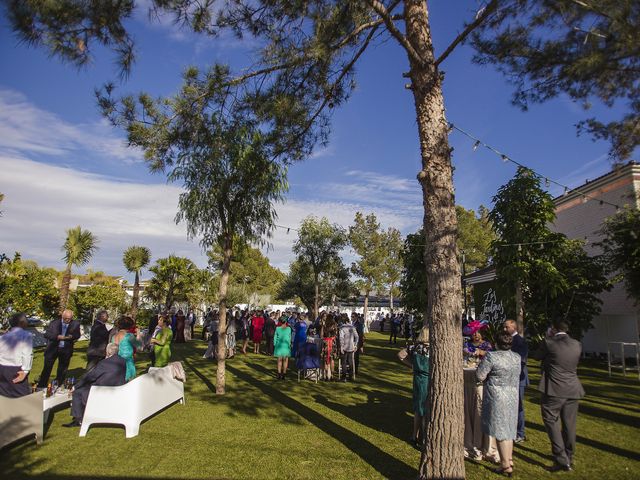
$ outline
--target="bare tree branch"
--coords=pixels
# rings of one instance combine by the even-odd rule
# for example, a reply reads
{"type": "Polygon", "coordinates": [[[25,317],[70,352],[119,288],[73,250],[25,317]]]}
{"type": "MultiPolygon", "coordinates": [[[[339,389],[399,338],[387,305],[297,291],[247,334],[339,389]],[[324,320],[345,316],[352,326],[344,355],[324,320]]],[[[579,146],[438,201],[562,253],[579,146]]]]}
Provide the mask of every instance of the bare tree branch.
{"type": "Polygon", "coordinates": [[[450,55],[458,45],[464,41],[473,30],[483,23],[485,19],[497,9],[498,0],[491,0],[491,2],[482,10],[480,14],[476,16],[475,20],[466,26],[462,33],[459,34],[456,38],[444,51],[435,62],[436,67],[450,55]]]}

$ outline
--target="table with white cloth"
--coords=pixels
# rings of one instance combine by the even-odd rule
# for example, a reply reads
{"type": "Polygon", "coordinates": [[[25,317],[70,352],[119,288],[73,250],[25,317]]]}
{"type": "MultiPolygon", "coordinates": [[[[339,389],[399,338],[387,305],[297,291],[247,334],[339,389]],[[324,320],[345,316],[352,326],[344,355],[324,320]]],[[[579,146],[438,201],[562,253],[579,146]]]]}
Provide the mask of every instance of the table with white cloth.
{"type": "Polygon", "coordinates": [[[464,416],[465,424],[464,439],[465,455],[475,459],[479,459],[483,456],[495,461],[499,459],[495,438],[484,434],[481,428],[481,421],[483,390],[483,385],[476,380],[476,367],[464,367],[464,416]]]}

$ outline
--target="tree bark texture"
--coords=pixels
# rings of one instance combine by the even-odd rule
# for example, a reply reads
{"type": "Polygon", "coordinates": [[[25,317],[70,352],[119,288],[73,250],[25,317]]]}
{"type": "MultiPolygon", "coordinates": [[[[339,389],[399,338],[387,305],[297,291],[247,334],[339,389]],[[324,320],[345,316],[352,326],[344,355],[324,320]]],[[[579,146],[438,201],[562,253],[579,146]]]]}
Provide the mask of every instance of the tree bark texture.
{"type": "Polygon", "coordinates": [[[394,284],[392,283],[390,287],[390,310],[393,311],[394,307],[394,299],[393,292],[394,284]]]}
{"type": "Polygon", "coordinates": [[[316,320],[314,319],[318,318],[320,305],[319,304],[319,279],[317,275],[316,275],[314,279],[314,287],[315,291],[314,296],[314,306],[313,310],[314,314],[314,318],[311,320],[316,320]]]}
{"type": "Polygon", "coordinates": [[[435,63],[427,5],[424,0],[405,0],[406,37],[420,57],[421,62],[409,55],[410,73],[419,133],[422,167],[418,177],[423,192],[426,276],[427,280],[427,320],[431,327],[431,372],[429,401],[431,405],[427,428],[427,442],[420,461],[419,479],[463,479],[465,475],[463,448],[464,428],[460,274],[456,242],[457,224],[451,163],[451,152],[448,142],[448,124],[445,115],[440,74],[435,63]]]}
{"type": "Polygon", "coordinates": [[[63,275],[60,290],[59,313],[62,314],[63,310],[65,310],[67,306],[69,297],[70,284],[71,278],[71,267],[72,266],[68,265],[63,275]]]}
{"type": "Polygon", "coordinates": [[[133,289],[133,293],[131,309],[131,316],[135,322],[135,320],[137,315],[139,298],[139,273],[136,269],[133,289]]]}
{"type": "Polygon", "coordinates": [[[366,291],[364,302],[363,310],[364,320],[364,324],[367,325],[368,315],[368,310],[369,296],[370,292],[368,291],[366,291]]]}
{"type": "Polygon", "coordinates": [[[221,395],[225,394],[226,382],[225,383],[226,361],[226,353],[227,305],[226,305],[232,253],[232,239],[230,234],[225,236],[223,246],[223,258],[220,282],[219,287],[219,324],[218,337],[217,360],[216,389],[216,394],[221,395]]]}

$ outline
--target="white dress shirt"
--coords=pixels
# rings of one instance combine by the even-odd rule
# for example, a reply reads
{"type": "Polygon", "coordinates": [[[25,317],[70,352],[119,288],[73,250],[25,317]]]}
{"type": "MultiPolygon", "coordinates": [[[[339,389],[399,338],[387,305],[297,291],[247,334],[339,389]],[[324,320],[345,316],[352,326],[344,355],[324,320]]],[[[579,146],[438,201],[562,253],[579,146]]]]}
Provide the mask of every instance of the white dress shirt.
{"type": "Polygon", "coordinates": [[[11,330],[0,337],[0,365],[21,367],[23,371],[27,372],[31,371],[33,355],[33,335],[19,327],[13,327],[11,330]]]}

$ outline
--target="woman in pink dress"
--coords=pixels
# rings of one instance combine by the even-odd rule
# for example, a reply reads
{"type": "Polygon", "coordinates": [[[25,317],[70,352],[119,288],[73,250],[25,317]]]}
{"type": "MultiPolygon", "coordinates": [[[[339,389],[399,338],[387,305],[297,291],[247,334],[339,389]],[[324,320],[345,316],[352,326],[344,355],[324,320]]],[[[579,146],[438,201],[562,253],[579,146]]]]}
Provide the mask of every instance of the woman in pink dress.
{"type": "Polygon", "coordinates": [[[259,353],[259,349],[262,339],[264,323],[265,323],[264,318],[262,312],[258,312],[251,318],[252,334],[252,340],[254,344],[254,353],[257,354],[259,353]]]}

